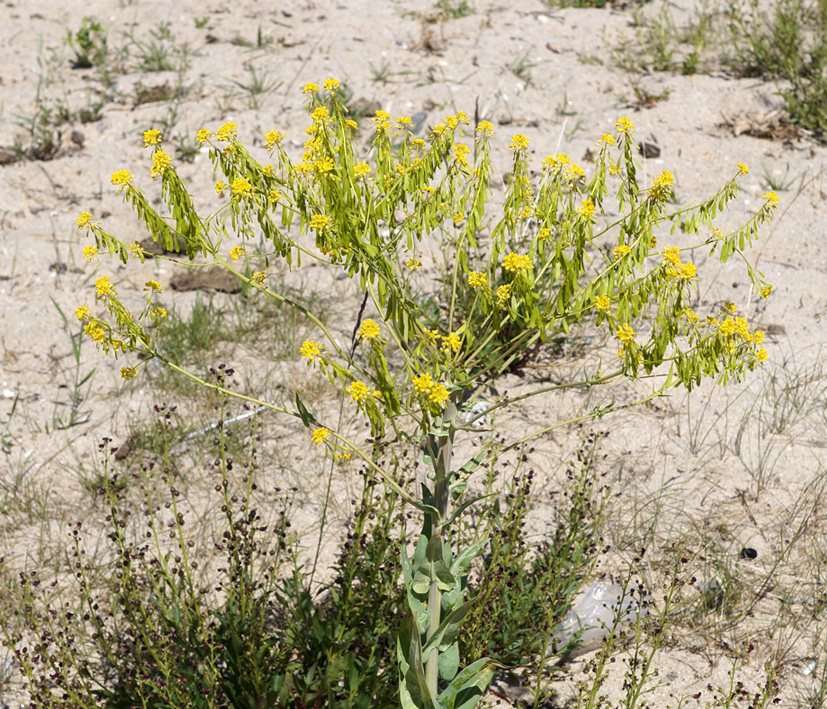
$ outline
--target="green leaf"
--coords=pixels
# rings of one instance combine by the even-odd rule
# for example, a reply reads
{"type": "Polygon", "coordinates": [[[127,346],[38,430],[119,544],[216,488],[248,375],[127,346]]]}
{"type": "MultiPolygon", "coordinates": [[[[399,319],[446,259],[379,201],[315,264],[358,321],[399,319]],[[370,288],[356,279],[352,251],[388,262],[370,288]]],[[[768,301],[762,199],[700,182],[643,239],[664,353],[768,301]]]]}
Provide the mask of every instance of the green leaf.
{"type": "Polygon", "coordinates": [[[438,660],[438,669],[440,678],[447,681],[451,681],[456,676],[459,666],[460,657],[459,654],[459,647],[458,643],[454,643],[453,645],[439,655],[438,660]]]}
{"type": "Polygon", "coordinates": [[[316,424],[318,423],[314,416],[310,413],[301,400],[297,392],[295,398],[297,408],[302,421],[305,426],[308,427],[312,424],[316,424]]]}
{"type": "Polygon", "coordinates": [[[483,695],[490,683],[494,673],[494,667],[498,664],[487,658],[481,658],[464,669],[455,677],[451,683],[440,695],[440,700],[447,709],[472,709],[483,695]]]}
{"type": "Polygon", "coordinates": [[[425,657],[435,646],[441,650],[446,649],[452,645],[456,639],[460,625],[468,613],[475,604],[477,599],[470,600],[453,610],[443,621],[425,645],[422,651],[425,657]]]}

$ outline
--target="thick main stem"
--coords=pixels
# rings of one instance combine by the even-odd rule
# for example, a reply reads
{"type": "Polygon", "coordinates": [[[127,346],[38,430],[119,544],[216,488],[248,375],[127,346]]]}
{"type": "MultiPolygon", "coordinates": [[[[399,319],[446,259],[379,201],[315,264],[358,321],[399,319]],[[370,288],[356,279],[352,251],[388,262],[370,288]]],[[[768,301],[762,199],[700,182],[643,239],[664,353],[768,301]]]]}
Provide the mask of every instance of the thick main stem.
{"type": "MultiPolygon", "coordinates": [[[[434,488],[434,505],[438,515],[431,514],[431,535],[438,535],[444,545],[442,522],[447,521],[450,496],[450,476],[454,429],[455,405],[451,403],[445,413],[448,426],[448,432],[440,436],[429,436],[428,445],[432,459],[435,473],[434,488]]],[[[430,639],[439,627],[441,620],[441,593],[433,571],[428,598],[428,610],[430,618],[426,639],[430,639]]],[[[426,682],[431,696],[435,698],[438,694],[438,671],[439,651],[435,646],[430,652],[429,657],[424,658],[426,682]]]]}

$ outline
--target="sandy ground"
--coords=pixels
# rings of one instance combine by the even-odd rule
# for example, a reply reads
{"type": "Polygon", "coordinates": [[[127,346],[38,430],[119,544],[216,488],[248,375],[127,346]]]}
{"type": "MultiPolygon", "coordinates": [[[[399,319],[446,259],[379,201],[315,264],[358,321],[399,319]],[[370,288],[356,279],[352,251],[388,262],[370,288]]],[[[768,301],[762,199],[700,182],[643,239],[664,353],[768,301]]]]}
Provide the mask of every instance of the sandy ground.
{"type": "MultiPolygon", "coordinates": [[[[765,230],[752,256],[774,287],[773,297],[759,305],[737,264],[699,263],[701,306],[730,301],[767,330],[770,359],[763,372],[723,393],[703,386],[688,408],[682,394],[612,420],[608,451],[624,477],[616,483],[628,512],[639,501],[661,499],[678,538],[694,527],[715,540],[735,559],[742,546],[757,549],[757,560],[731,564],[747,586],[782,562],[789,577],[763,596],[743,634],[760,648],[742,672],[750,685],[785,638],[785,628],[768,631],[779,610],[772,600],[785,594],[804,611],[821,586],[806,568],[813,558],[786,553],[790,532],[801,519],[796,503],[813,499],[808,487],[823,473],[825,446],[823,358],[827,245],[823,216],[826,148],[803,136],[773,141],[734,133],[721,124],[734,116],[759,117],[781,106],[771,83],[735,79],[721,72],[692,76],[666,74],[637,77],[649,93],[670,93],[650,108],[635,109],[630,77],[613,66],[605,41],[630,30],[630,14],[612,9],[552,9],[537,0],[473,1],[473,15],[430,22],[431,2],[301,2],[265,7],[251,0],[230,3],[132,2],[5,2],[0,11],[0,148],[30,144],[30,132],[22,125],[40,103],[54,112],[61,103],[73,112],[103,100],[99,121],[64,123],[60,147],[51,160],[22,160],[0,165],[0,425],[7,444],[1,457],[0,484],[17,492],[27,485],[50,492],[50,500],[23,525],[4,523],[0,554],[21,562],[42,537],[59,538],[48,505],[86,505],[77,472],[91,467],[96,443],[104,434],[121,442],[157,395],[138,385],[123,391],[116,364],[85,343],[77,366],[58,306],[71,320],[74,307],[91,299],[96,276],[109,273],[126,297],[139,298],[145,275],[168,284],[176,269],[166,262],[134,270],[108,260],[88,264],[81,254],[85,241],[74,220],[85,209],[127,241],[146,236],[108,181],[114,169],[132,168],[140,185],[153,195],[142,131],[165,120],[174,144],[191,143],[196,130],[235,120],[241,136],[263,154],[263,133],[274,128],[286,133],[292,151],[300,155],[305,123],[300,86],[335,75],[359,98],[431,126],[449,112],[478,110],[496,126],[494,165],[507,172],[509,136],[520,131],[531,141],[534,168],[547,153],[566,152],[578,159],[624,114],[634,120],[639,140],[659,146],[659,157],[640,158],[645,180],[668,168],[675,176],[680,201],[701,200],[731,177],[739,160],[752,167],[736,204],[721,219],[721,228],[742,222],[759,206],[770,179],[796,178],[783,192],[776,222],[765,230]],[[109,50],[126,49],[107,95],[94,69],[72,69],[65,34],[78,29],[84,16],[97,19],[108,34],[109,50]],[[756,401],[769,408],[782,401],[801,416],[789,431],[761,436],[756,401]],[[183,70],[151,72],[138,69],[136,56],[153,43],[171,48],[173,61],[186,61],[183,70]],[[139,103],[137,97],[161,86],[180,90],[174,100],[139,103]],[[249,64],[273,89],[256,97],[238,87],[251,81],[249,64]],[[77,393],[72,381],[94,369],[93,377],[77,393]],[[799,398],[790,403],[791,380],[799,398]]],[[[687,631],[657,658],[661,673],[677,696],[725,679],[727,664],[712,643],[687,631]]],[[[823,629],[815,622],[791,641],[783,663],[784,706],[794,706],[800,693],[816,685],[801,670],[823,650],[823,629]]],[[[214,180],[206,155],[196,153],[192,162],[175,162],[203,209],[215,206],[214,180]]],[[[519,415],[535,423],[567,406],[584,407],[582,395],[541,399],[519,415]]],[[[823,526],[812,523],[805,544],[812,551],[825,543],[823,526]]],[[[304,504],[310,519],[320,503],[308,484],[304,504]]],[[[0,691],[10,706],[21,699],[14,681],[0,691]]],[[[576,669],[558,682],[563,699],[578,678],[576,669]]],[[[168,294],[168,303],[187,307],[194,295],[168,294]]],[[[543,374],[532,370],[513,387],[526,387],[543,374]]],[[[251,356],[247,379],[267,360],[251,356]]],[[[547,445],[550,454],[567,449],[564,440],[547,445]]],[[[325,285],[347,299],[347,284],[325,285]]],[[[619,677],[606,690],[620,697],[619,677]]],[[[312,454],[293,442],[298,456],[312,454]]],[[[624,541],[619,522],[614,543],[624,541]]],[[[653,702],[666,702],[667,688],[653,702]]]]}

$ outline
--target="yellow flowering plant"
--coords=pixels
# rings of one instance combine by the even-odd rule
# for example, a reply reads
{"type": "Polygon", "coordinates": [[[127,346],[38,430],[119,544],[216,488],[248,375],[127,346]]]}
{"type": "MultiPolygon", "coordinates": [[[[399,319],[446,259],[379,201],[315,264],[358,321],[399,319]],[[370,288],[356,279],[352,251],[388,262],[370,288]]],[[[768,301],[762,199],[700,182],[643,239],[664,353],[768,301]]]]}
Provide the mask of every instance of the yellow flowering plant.
{"type": "MultiPolygon", "coordinates": [[[[621,378],[658,375],[657,384],[638,404],[680,386],[690,389],[706,377],[739,378],[766,359],[760,336],[745,320],[717,312],[704,321],[688,305],[699,275],[690,255],[699,248],[718,252],[722,262],[745,249],[772,216],[779,198],[772,192],[745,225],[726,234],[712,228],[713,218],[737,196],[738,181],[748,170],[740,163],[718,193],[701,203],[668,211],[673,175],[665,171],[646,188],[638,181],[633,124],[621,117],[613,135],[603,134],[588,172],[561,152],[542,159],[539,181],[532,179],[528,138],[521,134],[506,139],[513,162],[502,206],[490,207],[494,127],[485,120],[473,128],[464,112],[444,117],[425,140],[411,136],[410,121],[377,110],[369,160],[363,160],[335,80],[329,79],[321,92],[315,83],[302,90],[310,122],[301,160],[292,160],[278,131],[268,131],[263,140],[273,166],[243,143],[233,122],[195,136],[231,193],[214,214],[200,215],[170,156],[161,149],[161,135],[148,131],[143,140],[153,151],[149,175],[159,181],[167,217],[153,209],[131,172],[118,168],[111,181],[142,220],[156,243],[221,266],[264,296],[303,313],[318,331],[297,353],[339,387],[345,402],[369,422],[375,446],[413,441],[422,444],[429,470],[416,492],[403,488],[368,449],[355,445],[329,421],[319,421],[295,391],[292,405],[259,404],[303,422],[314,445],[359,458],[423,517],[422,533],[401,557],[408,609],[397,634],[401,705],[408,708],[474,706],[493,676],[493,663],[484,657],[462,669],[457,636],[476,599],[465,600],[465,572],[481,550],[479,543],[456,549],[452,535],[456,520],[475,500],[465,496],[469,477],[498,454],[487,449],[458,464],[453,460],[455,435],[472,429],[482,384],[502,376],[541,344],[583,322],[604,331],[618,346],[580,380],[538,390],[529,395],[572,386],[599,386],[621,378]],[[235,262],[252,254],[267,266],[279,260],[293,270],[314,259],[357,280],[375,315],[357,318],[353,348],[347,348],[305,304],[278,291],[263,270],[243,269],[235,262]],[[422,262],[410,256],[424,240],[441,240],[446,257],[440,316],[435,320],[421,306],[422,262]],[[679,228],[696,240],[689,247],[656,249],[656,231],[663,239],[679,228]]],[[[149,331],[167,314],[154,301],[162,286],[148,281],[144,312],[134,315],[123,306],[109,278],[100,277],[96,296],[111,314],[108,320],[92,317],[86,305],[76,312],[99,347],[119,354],[132,349],[180,370],[154,347],[149,331]]],[[[127,262],[131,253],[145,257],[84,213],[77,220],[98,249],[127,262]]],[[[564,417],[509,444],[511,449],[546,431],[622,408],[611,404],[566,421],[564,417]]],[[[744,260],[756,292],[768,296],[772,287],[744,260]]],[[[201,384],[234,395],[220,384],[183,372],[201,384]]],[[[124,367],[124,378],[134,378],[138,368],[124,367]]],[[[487,410],[509,405],[505,398],[487,410]]]]}

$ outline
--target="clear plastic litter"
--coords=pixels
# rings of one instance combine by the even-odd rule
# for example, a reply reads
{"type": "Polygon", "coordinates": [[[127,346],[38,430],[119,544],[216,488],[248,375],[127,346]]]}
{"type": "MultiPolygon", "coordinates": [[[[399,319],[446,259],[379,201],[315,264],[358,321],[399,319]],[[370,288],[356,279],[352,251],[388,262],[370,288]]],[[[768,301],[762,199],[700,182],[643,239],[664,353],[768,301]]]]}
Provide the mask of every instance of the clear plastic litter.
{"type": "Polygon", "coordinates": [[[614,630],[621,631],[634,625],[638,619],[647,613],[646,604],[641,604],[640,599],[628,593],[624,594],[623,588],[616,584],[605,584],[597,580],[588,585],[578,599],[560,622],[551,637],[551,646],[554,652],[562,650],[577,637],[580,645],[566,654],[570,657],[575,657],[597,648],[614,630]]]}

